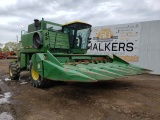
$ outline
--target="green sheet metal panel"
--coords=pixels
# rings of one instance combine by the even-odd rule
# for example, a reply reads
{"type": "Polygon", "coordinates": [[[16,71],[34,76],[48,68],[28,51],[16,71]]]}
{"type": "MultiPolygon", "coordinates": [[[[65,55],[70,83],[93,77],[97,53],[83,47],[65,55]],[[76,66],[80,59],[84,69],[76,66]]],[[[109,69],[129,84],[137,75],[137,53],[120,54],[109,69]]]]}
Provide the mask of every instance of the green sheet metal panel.
{"type": "Polygon", "coordinates": [[[54,32],[49,32],[49,36],[50,46],[52,48],[58,48],[65,49],[69,49],[69,44],[68,35],[63,33],[60,33],[56,32],[58,33],[54,32]]]}
{"type": "Polygon", "coordinates": [[[21,68],[26,67],[26,63],[27,59],[26,61],[26,55],[25,54],[21,54],[20,57],[20,64],[21,68]]]}
{"type": "MultiPolygon", "coordinates": [[[[60,56],[58,58],[55,54],[55,56],[48,51],[47,50],[47,54],[43,55],[47,58],[46,60],[44,56],[42,60],[39,56],[39,61],[43,61],[44,73],[44,77],[53,80],[64,81],[68,81],[87,82],[92,82],[109,80],[126,77],[127,76],[131,75],[142,74],[146,72],[146,70],[142,68],[132,65],[128,63],[114,55],[112,60],[112,61],[107,62],[109,61],[104,62],[97,60],[97,62],[94,62],[90,61],[89,63],[89,57],[91,61],[91,56],[89,55],[84,56],[86,57],[80,56],[75,56],[70,57],[69,53],[68,56],[64,57],[60,56]],[[72,61],[69,62],[65,62],[65,60],[72,59],[73,61],[73,57],[74,59],[78,59],[87,58],[84,60],[88,60],[88,62],[76,62],[72,61]]],[[[99,57],[101,57],[100,54],[99,57]]],[[[108,56],[105,57],[108,58],[108,56]]]]}
{"type": "Polygon", "coordinates": [[[21,43],[22,41],[22,45],[25,49],[26,46],[26,48],[33,47],[33,37],[34,33],[26,33],[28,34],[24,34],[21,38],[22,39],[21,43]]]}

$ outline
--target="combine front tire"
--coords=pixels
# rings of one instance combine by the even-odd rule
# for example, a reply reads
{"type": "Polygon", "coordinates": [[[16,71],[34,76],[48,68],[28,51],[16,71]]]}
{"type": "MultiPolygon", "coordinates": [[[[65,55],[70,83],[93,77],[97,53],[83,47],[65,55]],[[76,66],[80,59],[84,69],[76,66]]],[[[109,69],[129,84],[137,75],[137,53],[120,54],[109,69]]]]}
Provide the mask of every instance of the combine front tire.
{"type": "Polygon", "coordinates": [[[48,87],[49,86],[48,82],[49,84],[50,80],[45,79],[34,69],[32,61],[30,61],[30,68],[29,66],[30,74],[31,84],[35,87],[40,87],[41,88],[48,87]]]}
{"type": "Polygon", "coordinates": [[[11,80],[15,80],[19,78],[20,74],[20,68],[18,67],[18,63],[16,62],[11,62],[9,66],[9,72],[10,78],[11,80]]]}

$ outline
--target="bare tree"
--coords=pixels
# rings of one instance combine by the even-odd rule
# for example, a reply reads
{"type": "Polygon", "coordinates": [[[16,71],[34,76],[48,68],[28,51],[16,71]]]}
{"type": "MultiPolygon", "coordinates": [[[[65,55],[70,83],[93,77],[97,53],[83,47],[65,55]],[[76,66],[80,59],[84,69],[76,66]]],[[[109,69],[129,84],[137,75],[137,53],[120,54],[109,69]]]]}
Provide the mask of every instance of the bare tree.
{"type": "Polygon", "coordinates": [[[15,42],[10,42],[6,43],[3,49],[4,52],[9,51],[14,51],[14,53],[17,49],[17,43],[15,42]]]}

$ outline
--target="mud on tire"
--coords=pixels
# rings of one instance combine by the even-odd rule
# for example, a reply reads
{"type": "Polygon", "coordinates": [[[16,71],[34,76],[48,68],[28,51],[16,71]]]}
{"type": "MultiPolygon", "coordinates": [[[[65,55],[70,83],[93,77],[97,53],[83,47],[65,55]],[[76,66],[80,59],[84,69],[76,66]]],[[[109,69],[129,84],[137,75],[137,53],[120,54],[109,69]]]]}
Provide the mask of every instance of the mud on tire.
{"type": "Polygon", "coordinates": [[[20,67],[19,67],[17,62],[16,61],[14,62],[10,62],[9,67],[9,71],[10,79],[12,80],[16,80],[17,78],[17,81],[20,75],[20,67]]]}

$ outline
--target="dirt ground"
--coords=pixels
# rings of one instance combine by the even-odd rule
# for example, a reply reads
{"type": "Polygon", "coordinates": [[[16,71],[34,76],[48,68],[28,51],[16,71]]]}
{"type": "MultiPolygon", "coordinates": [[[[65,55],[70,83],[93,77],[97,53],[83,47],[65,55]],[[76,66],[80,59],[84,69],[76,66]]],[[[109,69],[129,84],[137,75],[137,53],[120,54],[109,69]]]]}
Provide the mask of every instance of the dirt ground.
{"type": "Polygon", "coordinates": [[[0,60],[0,120],[8,120],[12,119],[17,120],[133,120],[160,120],[160,76],[154,75],[144,75],[130,76],[130,77],[117,80],[113,80],[104,82],[92,83],[76,83],[72,84],[64,83],[56,83],[51,88],[40,89],[32,87],[30,83],[29,76],[28,72],[22,72],[22,80],[13,81],[7,80],[8,76],[8,65],[10,60],[0,60]]]}

